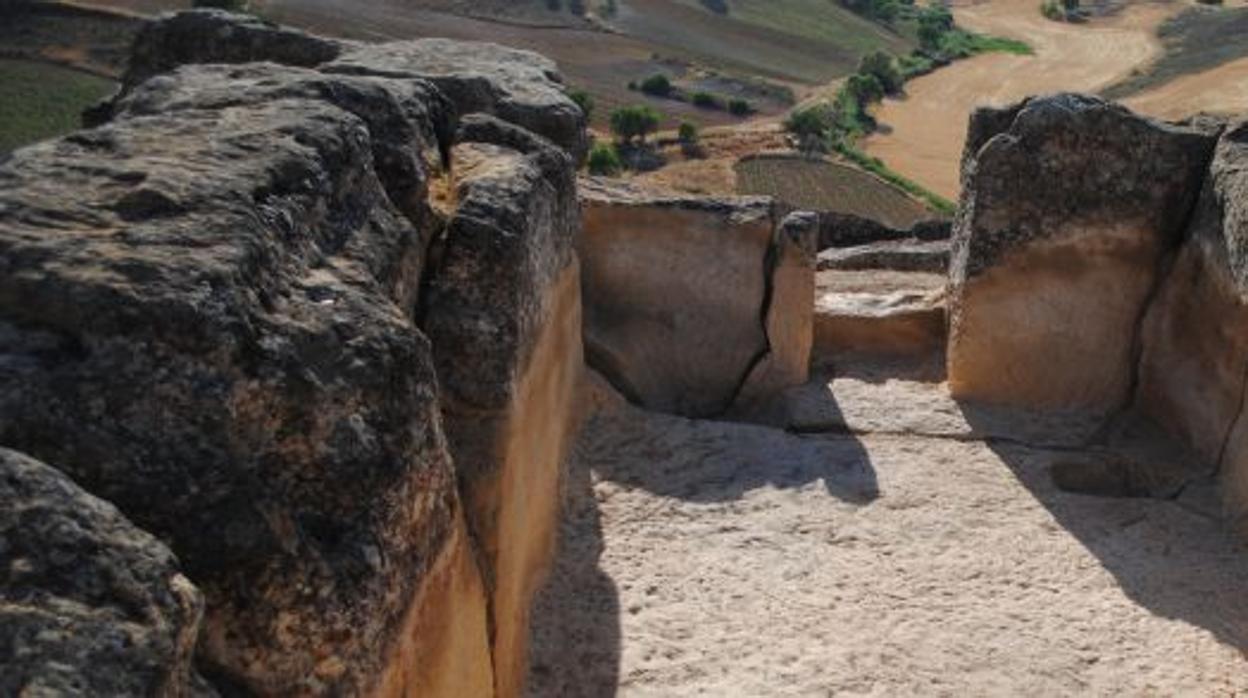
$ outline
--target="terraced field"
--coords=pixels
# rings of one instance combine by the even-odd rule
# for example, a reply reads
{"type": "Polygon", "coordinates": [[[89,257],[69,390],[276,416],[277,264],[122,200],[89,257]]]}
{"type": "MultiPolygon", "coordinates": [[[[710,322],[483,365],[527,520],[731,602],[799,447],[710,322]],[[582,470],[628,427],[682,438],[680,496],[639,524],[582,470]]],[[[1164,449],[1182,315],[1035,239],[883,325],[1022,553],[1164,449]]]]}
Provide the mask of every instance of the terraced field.
{"type": "Polygon", "coordinates": [[[788,207],[798,209],[829,210],[873,218],[896,228],[908,228],[916,222],[934,217],[933,213],[895,187],[855,168],[826,160],[811,160],[796,156],[767,155],[742,159],[737,165],[738,191],[743,194],[771,195],[788,207]]]}
{"type": "Polygon", "coordinates": [[[796,83],[814,85],[854,72],[861,55],[881,48],[898,54],[911,51],[915,42],[851,13],[830,0],[733,0],[726,16],[710,12],[696,0],[619,0],[619,12],[610,22],[612,27],[640,40],[656,46],[665,54],[688,57],[698,62],[796,83]]]}
{"type": "Polygon", "coordinates": [[[0,59],[0,156],[21,146],[68,132],[78,127],[81,110],[106,96],[113,90],[114,82],[85,73],[40,62],[0,59]]]}

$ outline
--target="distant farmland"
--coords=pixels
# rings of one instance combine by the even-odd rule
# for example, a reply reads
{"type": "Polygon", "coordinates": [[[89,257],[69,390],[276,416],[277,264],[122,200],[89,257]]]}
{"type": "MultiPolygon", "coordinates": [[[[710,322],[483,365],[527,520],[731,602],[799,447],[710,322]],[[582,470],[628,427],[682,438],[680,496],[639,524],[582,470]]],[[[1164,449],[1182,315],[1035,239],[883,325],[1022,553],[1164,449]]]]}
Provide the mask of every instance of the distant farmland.
{"type": "Polygon", "coordinates": [[[886,182],[853,167],[823,160],[812,160],[796,156],[764,155],[744,158],[736,166],[738,191],[743,194],[771,195],[787,207],[793,209],[826,210],[848,213],[875,219],[895,228],[907,228],[918,221],[937,216],[920,203],[886,182]]]}
{"type": "Polygon", "coordinates": [[[71,131],[79,127],[81,110],[111,93],[115,84],[111,81],[78,71],[33,61],[0,59],[0,155],[22,146],[71,131]]]}

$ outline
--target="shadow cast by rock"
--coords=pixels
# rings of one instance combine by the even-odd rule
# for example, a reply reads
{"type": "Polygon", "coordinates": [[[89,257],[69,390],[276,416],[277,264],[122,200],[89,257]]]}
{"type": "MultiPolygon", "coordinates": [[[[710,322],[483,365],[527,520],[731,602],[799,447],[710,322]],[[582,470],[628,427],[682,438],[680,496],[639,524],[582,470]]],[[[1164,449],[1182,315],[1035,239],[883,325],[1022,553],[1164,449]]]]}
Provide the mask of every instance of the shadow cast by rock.
{"type": "Polygon", "coordinates": [[[564,509],[555,561],[547,583],[537,598],[534,609],[527,695],[544,698],[612,697],[616,695],[619,682],[621,638],[619,593],[614,581],[601,569],[599,562],[605,548],[600,513],[594,496],[590,468],[578,449],[569,466],[566,482],[564,509]]]}
{"type": "MultiPolygon", "coordinates": [[[[1248,594],[1248,549],[1218,517],[1210,482],[1197,476],[1178,488],[1170,487],[1170,478],[1116,471],[1141,457],[1139,447],[1143,443],[1152,458],[1176,456],[1148,444],[1159,435],[1127,434],[1128,441],[1122,441],[1120,436],[1111,435],[1106,444],[1083,450],[1042,448],[1012,439],[989,438],[987,444],[1040,504],[1102,564],[1129,598],[1154,615],[1198,626],[1212,633],[1218,640],[1248,654],[1248,607],[1242,601],[1248,594]],[[1108,472],[1113,482],[1130,485],[1119,490],[1098,486],[1084,489],[1118,496],[1109,497],[1065,491],[1060,485],[1083,482],[1099,473],[1091,472],[1073,480],[1074,455],[1084,458],[1101,456],[1101,476],[1108,472]],[[1158,498],[1143,496],[1142,485],[1157,482],[1167,485],[1158,498]]],[[[985,432],[1000,432],[1000,423],[990,423],[992,411],[982,406],[969,406],[963,411],[968,422],[985,432]]],[[[1136,423],[1125,431],[1139,430],[1136,423]]]]}

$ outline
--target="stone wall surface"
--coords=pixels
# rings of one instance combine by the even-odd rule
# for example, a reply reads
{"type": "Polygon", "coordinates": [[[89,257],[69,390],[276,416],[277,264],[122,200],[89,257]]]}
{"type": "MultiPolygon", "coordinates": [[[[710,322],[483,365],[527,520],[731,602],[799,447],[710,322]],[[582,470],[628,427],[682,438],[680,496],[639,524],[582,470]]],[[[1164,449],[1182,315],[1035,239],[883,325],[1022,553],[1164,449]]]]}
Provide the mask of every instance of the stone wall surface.
{"type": "Polygon", "coordinates": [[[559,512],[562,465],[577,423],[573,404],[582,366],[580,275],[572,245],[580,221],[571,161],[566,153],[540,138],[515,131],[495,120],[478,118],[464,125],[454,152],[454,211],[428,299],[424,324],[433,342],[449,435],[491,603],[491,626],[497,696],[516,696],[522,692],[526,661],[529,607],[551,561],[559,512]]]}
{"type": "Polygon", "coordinates": [[[951,251],[948,368],[950,390],[958,397],[1017,404],[1112,410],[1125,402],[1131,389],[1139,322],[1170,250],[1177,246],[1202,182],[1215,137],[1200,130],[1152,121],[1100,100],[1074,94],[1031,99],[1003,110],[981,110],[972,118],[963,172],[963,197],[955,225],[951,251]]]}
{"type": "MultiPolygon", "coordinates": [[[[758,197],[702,198],[651,192],[592,180],[581,188],[585,219],[577,248],[582,264],[587,361],[633,401],[648,408],[690,416],[721,414],[731,406],[752,369],[769,351],[767,319],[775,264],[779,258],[772,201],[758,197]]],[[[810,316],[811,303],[792,304],[792,311],[810,316]]],[[[813,262],[799,262],[813,279],[813,262]]]]}
{"type": "Polygon", "coordinates": [[[1218,142],[1208,177],[1185,243],[1146,317],[1137,404],[1185,440],[1221,474],[1229,514],[1248,532],[1248,429],[1241,418],[1248,379],[1248,125],[1241,121],[1229,126],[1218,142]]]}
{"type": "MultiPolygon", "coordinates": [[[[575,425],[569,395],[581,365],[578,269],[571,245],[578,213],[573,169],[584,117],[560,91],[552,63],[498,49],[369,47],[324,40],[249,19],[206,10],[161,18],[143,31],[123,94],[93,116],[106,121],[95,128],[19,151],[0,168],[0,443],[48,462],[169,545],[206,602],[194,649],[196,667],[223,693],[278,695],[516,695],[522,680],[527,601],[541,580],[552,539],[564,440],[575,425]],[[423,60],[455,50],[480,56],[479,64],[443,65],[435,82],[417,76],[423,60]],[[473,74],[465,79],[471,99],[448,76],[457,67],[473,74]]],[[[189,671],[154,694],[173,695],[209,687],[189,671]]],[[[0,648],[5,647],[13,627],[0,625],[0,648]]],[[[20,690],[52,678],[25,676],[20,690]]]]}

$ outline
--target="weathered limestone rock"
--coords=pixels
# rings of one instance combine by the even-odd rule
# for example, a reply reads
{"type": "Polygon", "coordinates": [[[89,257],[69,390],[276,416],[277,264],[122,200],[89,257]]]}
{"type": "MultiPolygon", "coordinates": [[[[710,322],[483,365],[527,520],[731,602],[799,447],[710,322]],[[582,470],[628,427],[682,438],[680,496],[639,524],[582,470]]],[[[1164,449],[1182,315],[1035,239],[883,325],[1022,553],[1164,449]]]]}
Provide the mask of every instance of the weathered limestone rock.
{"type": "Polygon", "coordinates": [[[926,241],[949,240],[951,233],[951,223],[946,220],[932,220],[918,222],[907,230],[896,229],[885,225],[876,220],[849,214],[830,211],[819,212],[819,251],[834,248],[854,247],[887,241],[911,239],[926,241]]]}
{"type": "Polygon", "coordinates": [[[818,267],[820,271],[835,269],[848,270],[881,269],[911,272],[946,273],[948,269],[950,245],[947,240],[926,241],[914,238],[871,243],[849,247],[824,249],[818,256],[818,267]]]}
{"type": "Polygon", "coordinates": [[[179,572],[177,560],[165,545],[127,520],[113,506],[88,494],[57,470],[13,451],[0,449],[0,602],[0,694],[8,696],[154,696],[215,695],[194,672],[191,662],[204,601],[198,590],[179,572]]]}
{"type": "Polygon", "coordinates": [[[551,143],[487,116],[466,122],[454,150],[453,211],[427,303],[424,324],[433,343],[442,391],[442,401],[464,500],[489,592],[496,695],[517,697],[522,693],[528,652],[529,609],[551,563],[558,523],[562,469],[569,443],[578,428],[574,403],[582,369],[580,273],[572,245],[580,221],[572,159],[551,143]]]}
{"type": "Polygon", "coordinates": [[[768,345],[767,353],[755,364],[736,398],[737,407],[747,408],[751,404],[769,400],[786,388],[805,383],[809,376],[810,361],[813,339],[813,305],[815,294],[815,254],[818,241],[818,218],[814,213],[793,213],[786,217],[777,228],[773,249],[765,320],[768,345]]]}
{"type": "Polygon", "coordinates": [[[1242,418],[1248,375],[1248,124],[1241,122],[1229,126],[1217,146],[1206,183],[1189,231],[1189,236],[1146,317],[1137,405],[1186,440],[1212,467],[1220,469],[1229,514],[1248,532],[1248,429],[1242,418]]]}
{"type": "MultiPolygon", "coordinates": [[[[430,81],[453,104],[457,114],[488,113],[545,137],[569,152],[578,163],[589,149],[584,112],[566,95],[556,63],[535,53],[487,43],[431,39],[377,44],[325,39],[248,16],[213,10],[196,10],[163,16],[147,25],[136,41],[129,71],[123,80],[123,96],[147,79],[188,64],[269,62],[332,73],[430,81]]],[[[94,118],[106,118],[110,108],[94,118]]]]}
{"type": "Polygon", "coordinates": [[[494,115],[548,139],[569,152],[577,163],[583,159],[589,147],[584,113],[565,93],[560,75],[554,62],[536,53],[509,48],[490,43],[454,41],[443,39],[422,40],[379,44],[350,44],[338,59],[321,68],[328,72],[377,75],[402,78],[417,78],[430,81],[452,101],[461,115],[480,112],[494,115]]]}
{"type": "Polygon", "coordinates": [[[454,695],[473,682],[437,684],[446,677],[471,677],[482,691],[491,683],[485,627],[468,621],[485,615],[485,600],[466,551],[453,467],[443,435],[432,350],[411,317],[428,231],[419,230],[391,201],[379,176],[370,121],[325,101],[291,96],[233,106],[177,109],[158,116],[124,115],[106,126],[17,152],[0,170],[0,442],[56,464],[90,491],[111,501],[138,524],[168,540],[208,601],[197,657],[211,677],[263,694],[356,694],[384,686],[435,696],[440,684],[454,695]],[[430,612],[446,605],[457,609],[454,631],[430,612]],[[447,658],[449,666],[418,665],[423,658],[447,658]]]}
{"type": "Polygon", "coordinates": [[[773,205],[769,199],[755,197],[703,198],[654,194],[593,181],[582,186],[584,229],[578,242],[585,310],[585,344],[588,364],[607,376],[629,399],[651,409],[691,416],[707,416],[723,412],[733,401],[750,371],[769,349],[764,316],[768,291],[769,257],[773,236],[773,205]]]}
{"type": "Polygon", "coordinates": [[[132,48],[127,72],[123,79],[123,93],[156,75],[170,71],[181,65],[203,63],[220,63],[233,64],[265,61],[293,66],[312,67],[333,60],[342,51],[342,43],[271,23],[251,15],[234,14],[212,8],[162,15],[158,20],[148,23],[139,34],[132,48]]]}
{"type": "Polygon", "coordinates": [[[953,238],[948,366],[950,388],[956,396],[1021,405],[1114,408],[1124,403],[1131,384],[1138,326],[1165,254],[1176,244],[1199,189],[1214,139],[1207,133],[1148,120],[1100,100],[1071,94],[1028,100],[1002,111],[981,110],[972,118],[963,173],[963,198],[953,238]]]}
{"type": "Polygon", "coordinates": [[[946,317],[942,291],[898,291],[886,294],[864,293],[819,293],[815,305],[813,346],[815,353],[825,357],[851,353],[900,356],[916,356],[939,351],[945,342],[946,317]]]}

